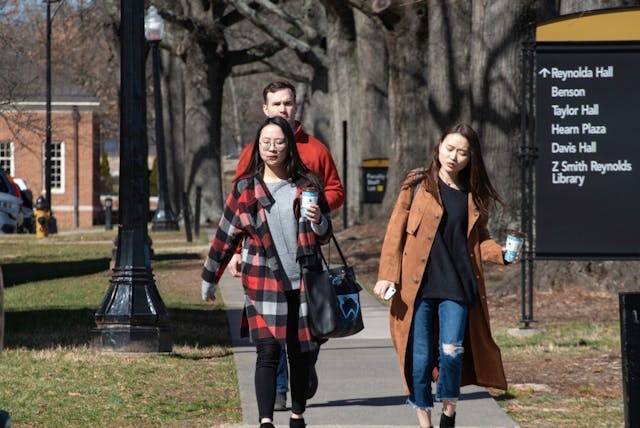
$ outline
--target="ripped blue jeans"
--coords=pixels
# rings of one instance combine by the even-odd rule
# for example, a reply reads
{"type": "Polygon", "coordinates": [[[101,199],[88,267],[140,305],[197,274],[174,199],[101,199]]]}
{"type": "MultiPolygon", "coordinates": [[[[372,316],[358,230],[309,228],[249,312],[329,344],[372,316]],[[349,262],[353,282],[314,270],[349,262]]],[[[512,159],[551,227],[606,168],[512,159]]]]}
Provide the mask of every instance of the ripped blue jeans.
{"type": "Polygon", "coordinates": [[[411,361],[407,360],[409,372],[412,376],[408,379],[410,392],[408,403],[417,408],[424,409],[432,409],[434,401],[431,388],[431,372],[433,367],[438,366],[439,372],[436,388],[436,401],[451,400],[457,400],[460,393],[463,351],[462,345],[464,337],[468,312],[468,307],[461,303],[449,300],[419,299],[416,302],[411,330],[409,338],[407,353],[411,356],[411,361]],[[439,360],[434,362],[433,335],[435,322],[438,322],[439,339],[438,337],[439,360]]]}

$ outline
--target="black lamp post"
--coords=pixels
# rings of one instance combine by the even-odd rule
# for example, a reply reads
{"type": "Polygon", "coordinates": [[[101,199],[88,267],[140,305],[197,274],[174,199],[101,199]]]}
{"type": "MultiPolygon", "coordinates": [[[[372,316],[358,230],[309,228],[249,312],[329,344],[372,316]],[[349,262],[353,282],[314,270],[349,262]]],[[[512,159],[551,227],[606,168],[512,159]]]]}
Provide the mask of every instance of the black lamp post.
{"type": "Polygon", "coordinates": [[[45,197],[51,210],[52,209],[51,190],[51,182],[52,164],[51,159],[52,155],[51,128],[51,45],[51,4],[59,2],[61,0],[45,0],[46,4],[46,104],[45,147],[44,177],[45,197]]]}
{"type": "Polygon", "coordinates": [[[152,220],[152,230],[156,231],[171,230],[180,230],[176,216],[172,210],[170,196],[168,190],[167,177],[166,156],[164,138],[160,70],[161,65],[160,62],[159,45],[164,35],[164,26],[162,18],[158,13],[154,6],[150,6],[145,17],[145,37],[151,46],[153,61],[154,103],[155,111],[155,126],[158,174],[158,199],[157,208],[152,220]]]}
{"type": "Polygon", "coordinates": [[[146,105],[144,63],[145,40],[143,30],[144,6],[142,1],[121,1],[121,32],[120,145],[119,217],[120,223],[118,230],[115,264],[107,293],[95,314],[97,327],[94,331],[96,346],[116,351],[133,352],[171,352],[172,346],[168,313],[157,289],[151,268],[151,252],[147,233],[149,185],[147,159],[148,151],[146,129],[146,105]]]}

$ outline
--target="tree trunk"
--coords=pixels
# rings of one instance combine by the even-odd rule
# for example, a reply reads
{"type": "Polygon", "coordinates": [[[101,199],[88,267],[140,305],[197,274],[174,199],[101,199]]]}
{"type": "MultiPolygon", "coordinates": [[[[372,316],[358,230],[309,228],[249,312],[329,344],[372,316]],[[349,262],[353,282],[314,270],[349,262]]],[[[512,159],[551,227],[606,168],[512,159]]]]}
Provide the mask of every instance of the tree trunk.
{"type": "Polygon", "coordinates": [[[429,144],[427,139],[430,124],[428,120],[429,111],[427,103],[430,88],[425,71],[428,69],[429,43],[428,23],[429,19],[427,4],[423,2],[414,2],[397,6],[403,9],[398,21],[387,25],[386,40],[389,58],[389,107],[390,141],[390,164],[388,172],[388,190],[382,207],[387,215],[395,202],[395,197],[406,173],[413,168],[425,165],[429,144]]]}
{"type": "MultiPolygon", "coordinates": [[[[331,138],[326,141],[329,145],[335,162],[346,190],[346,207],[342,207],[334,216],[341,216],[344,224],[344,213],[346,208],[348,225],[363,223],[379,214],[379,206],[375,204],[363,204],[362,168],[362,159],[389,157],[389,130],[387,98],[387,60],[385,42],[378,24],[362,13],[347,6],[343,2],[325,0],[328,66],[328,103],[320,104],[326,107],[330,125],[331,138]]],[[[313,110],[318,113],[318,97],[315,96],[313,110]]]]}
{"type": "Polygon", "coordinates": [[[224,199],[222,181],[221,145],[220,136],[223,86],[227,74],[217,56],[211,52],[211,47],[205,43],[197,43],[184,57],[182,71],[184,78],[184,146],[185,158],[180,170],[173,172],[184,174],[185,190],[190,197],[195,195],[195,188],[201,185],[202,191],[201,210],[204,221],[211,222],[216,225],[221,215],[224,199]],[[208,64],[203,69],[202,64],[208,64]]]}
{"type": "Polygon", "coordinates": [[[502,239],[504,235],[503,231],[508,227],[520,227],[520,169],[518,159],[520,139],[521,67],[520,63],[522,42],[531,38],[533,28],[534,2],[515,2],[507,0],[489,1],[473,1],[471,37],[468,44],[470,48],[469,57],[470,74],[469,79],[472,121],[481,138],[483,156],[491,181],[505,202],[504,207],[497,205],[492,211],[490,227],[495,231],[496,238],[502,239]]]}
{"type": "Polygon", "coordinates": [[[242,137],[242,132],[240,124],[242,119],[239,116],[239,101],[238,96],[235,85],[234,79],[230,78],[227,82],[230,90],[231,96],[230,100],[227,102],[231,103],[232,109],[232,122],[233,140],[235,145],[235,149],[238,154],[240,153],[243,147],[245,142],[242,137]]]}
{"type": "MultiPolygon", "coordinates": [[[[388,90],[389,81],[387,72],[389,64],[383,29],[377,22],[360,12],[354,12],[357,37],[357,79],[352,89],[354,93],[352,97],[357,103],[354,122],[349,124],[349,141],[348,198],[350,202],[348,215],[350,224],[367,222],[380,215],[380,203],[357,203],[363,200],[363,182],[362,161],[366,159],[381,158],[389,158],[391,152],[390,148],[391,134],[389,119],[388,90]]],[[[387,199],[395,200],[396,188],[390,188],[387,182],[385,193],[387,199]]]]}
{"type": "Polygon", "coordinates": [[[423,138],[424,144],[428,147],[429,155],[434,145],[438,143],[443,131],[452,125],[459,122],[472,123],[470,107],[470,60],[472,36],[471,31],[471,2],[451,1],[444,2],[436,1],[429,1],[428,62],[426,76],[429,87],[428,99],[429,103],[428,115],[431,122],[423,138]]]}
{"type": "Polygon", "coordinates": [[[182,195],[186,191],[192,212],[195,204],[195,191],[198,186],[202,187],[201,213],[203,221],[216,224],[222,212],[224,197],[222,187],[222,169],[220,131],[222,92],[226,75],[216,58],[207,65],[206,52],[203,53],[199,44],[194,44],[189,50],[188,54],[180,57],[172,56],[170,60],[165,62],[165,75],[166,89],[163,93],[166,114],[165,125],[168,177],[172,203],[176,213],[184,211],[182,195]]]}
{"type": "MultiPolygon", "coordinates": [[[[330,145],[332,155],[344,185],[345,172],[353,165],[353,161],[344,162],[345,151],[344,142],[345,137],[343,123],[347,123],[347,141],[353,145],[353,138],[352,129],[357,129],[356,112],[359,106],[355,89],[358,72],[357,68],[355,23],[353,13],[347,6],[339,6],[326,7],[327,21],[326,37],[327,41],[329,96],[329,106],[328,110],[331,134],[330,145]]],[[[347,145],[346,150],[347,156],[350,160],[356,150],[351,150],[347,145]]],[[[349,200],[353,200],[347,194],[345,201],[350,208],[349,200]]],[[[347,189],[350,195],[354,193],[349,185],[347,189]]],[[[333,216],[344,213],[343,208],[333,216]]]]}
{"type": "Polygon", "coordinates": [[[184,105],[185,101],[182,67],[182,61],[168,52],[162,52],[163,76],[163,108],[167,113],[163,115],[165,136],[168,183],[172,205],[175,214],[180,214],[183,208],[181,195],[185,188],[185,176],[177,171],[184,171],[185,157],[186,150],[184,105]]]}

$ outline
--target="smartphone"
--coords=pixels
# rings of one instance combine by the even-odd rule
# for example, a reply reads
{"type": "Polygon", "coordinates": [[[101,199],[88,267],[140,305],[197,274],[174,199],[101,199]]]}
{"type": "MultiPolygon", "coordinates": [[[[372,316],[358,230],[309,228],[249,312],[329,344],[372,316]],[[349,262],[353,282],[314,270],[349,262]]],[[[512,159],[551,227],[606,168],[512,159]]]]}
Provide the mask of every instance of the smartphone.
{"type": "Polygon", "coordinates": [[[384,295],[384,300],[390,300],[396,292],[396,291],[395,287],[391,286],[386,291],[384,295]]]}

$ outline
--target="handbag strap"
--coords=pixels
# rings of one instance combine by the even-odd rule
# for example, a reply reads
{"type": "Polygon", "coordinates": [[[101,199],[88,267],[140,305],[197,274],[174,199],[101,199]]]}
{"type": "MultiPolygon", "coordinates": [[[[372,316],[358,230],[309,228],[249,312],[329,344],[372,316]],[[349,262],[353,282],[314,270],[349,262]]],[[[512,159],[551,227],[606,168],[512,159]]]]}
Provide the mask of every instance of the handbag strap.
{"type": "MultiPolygon", "coordinates": [[[[331,240],[332,239],[339,254],[342,261],[343,266],[347,267],[347,262],[340,247],[336,238],[334,234],[332,232],[331,236],[331,240]]],[[[327,268],[328,269],[329,269],[329,265],[326,260],[322,251],[320,251],[320,254],[323,262],[327,268]]],[[[330,244],[329,242],[329,261],[330,259],[330,244]]]]}
{"type": "Polygon", "coordinates": [[[333,240],[336,248],[339,254],[341,259],[344,266],[347,266],[347,262],[340,247],[336,238],[334,234],[332,232],[331,237],[333,240]]]}

